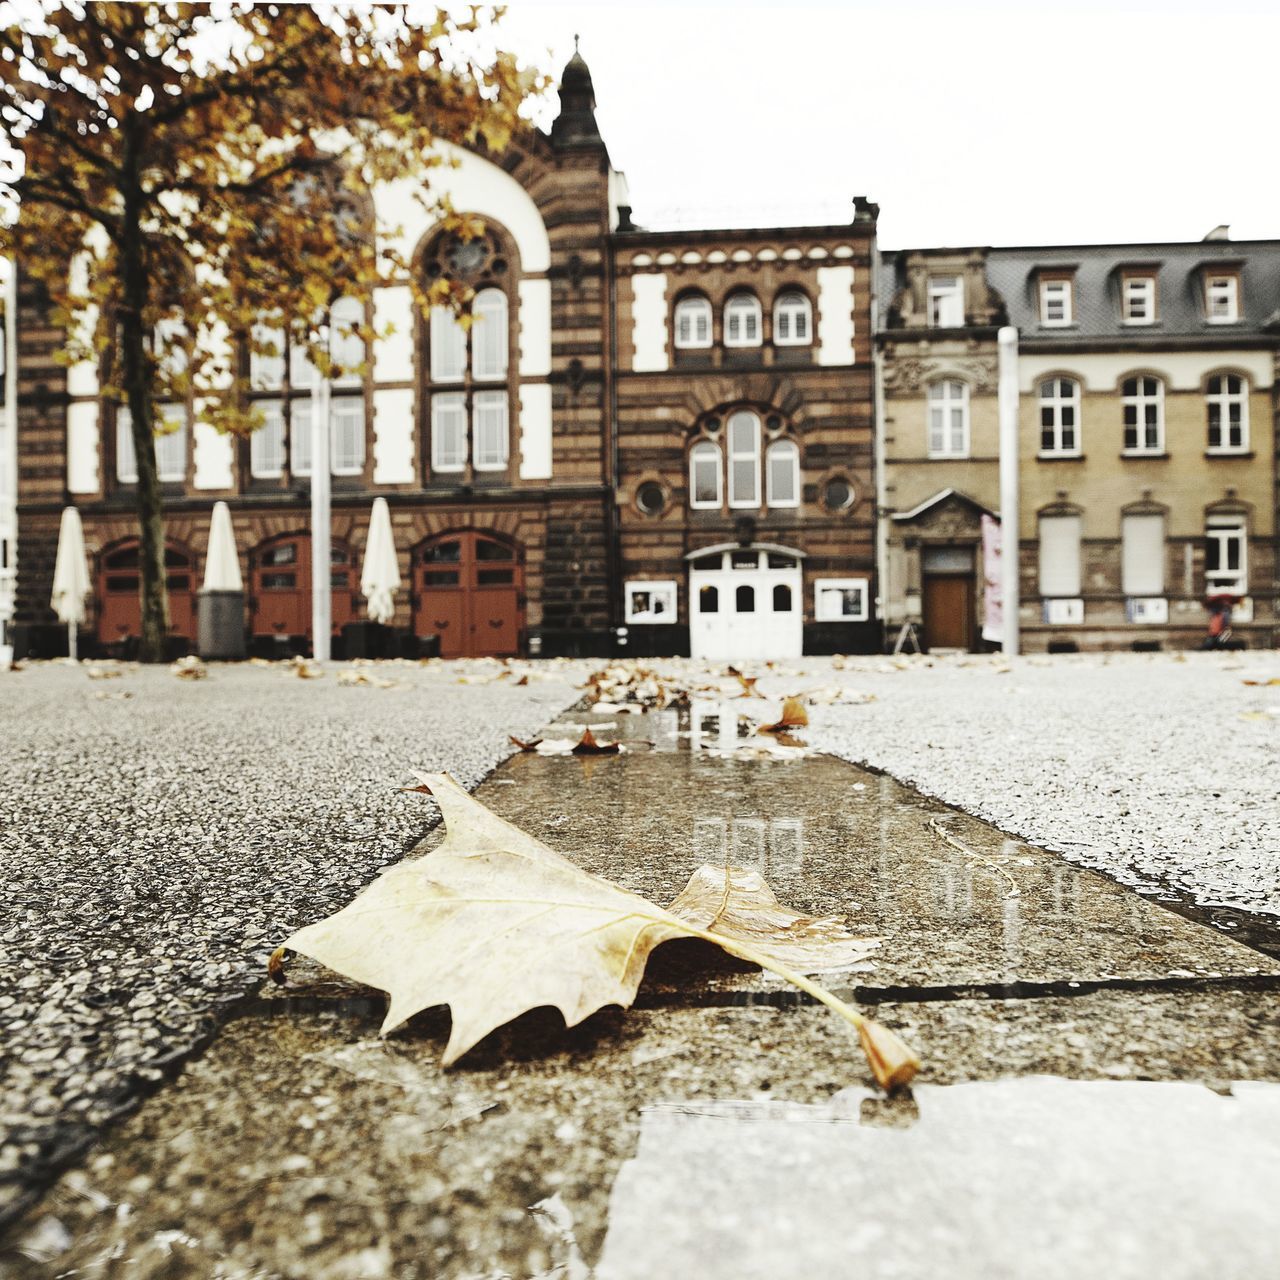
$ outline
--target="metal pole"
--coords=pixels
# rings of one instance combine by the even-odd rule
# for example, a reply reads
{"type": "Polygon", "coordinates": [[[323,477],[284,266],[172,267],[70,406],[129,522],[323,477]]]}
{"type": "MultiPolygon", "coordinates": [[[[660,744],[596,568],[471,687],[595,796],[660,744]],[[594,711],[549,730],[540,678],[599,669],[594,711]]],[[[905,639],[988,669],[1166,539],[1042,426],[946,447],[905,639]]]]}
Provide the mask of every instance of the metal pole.
{"type": "Polygon", "coordinates": [[[12,619],[15,602],[18,524],[17,519],[18,457],[17,442],[18,406],[18,265],[15,257],[7,260],[4,317],[4,350],[5,392],[3,429],[0,433],[0,541],[7,541],[7,561],[0,564],[0,646],[5,642],[7,625],[12,619]]]}
{"type": "Polygon", "coordinates": [[[1018,426],[1019,394],[1018,365],[1018,332],[1013,326],[1001,327],[998,336],[998,371],[999,459],[1001,530],[1001,587],[1003,651],[1006,656],[1018,656],[1020,643],[1019,626],[1019,491],[1018,426]]]}
{"type": "Polygon", "coordinates": [[[69,657],[70,661],[74,662],[78,661],[77,641],[77,624],[73,621],[68,624],[68,637],[69,657]]]}
{"type": "Polygon", "coordinates": [[[312,651],[317,662],[329,662],[332,612],[331,561],[330,411],[330,383],[318,368],[313,370],[311,398],[311,522],[312,584],[312,651]]]}

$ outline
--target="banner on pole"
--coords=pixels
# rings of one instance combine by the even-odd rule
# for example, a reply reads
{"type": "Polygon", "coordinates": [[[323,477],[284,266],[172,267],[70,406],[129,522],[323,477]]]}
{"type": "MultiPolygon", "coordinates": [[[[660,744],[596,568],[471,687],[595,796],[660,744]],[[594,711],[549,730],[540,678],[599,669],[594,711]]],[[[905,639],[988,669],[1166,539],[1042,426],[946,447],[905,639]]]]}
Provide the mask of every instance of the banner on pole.
{"type": "Polygon", "coordinates": [[[984,602],[982,637],[987,642],[1004,643],[1002,573],[1002,532],[1000,520],[985,513],[981,519],[983,556],[984,602]]]}

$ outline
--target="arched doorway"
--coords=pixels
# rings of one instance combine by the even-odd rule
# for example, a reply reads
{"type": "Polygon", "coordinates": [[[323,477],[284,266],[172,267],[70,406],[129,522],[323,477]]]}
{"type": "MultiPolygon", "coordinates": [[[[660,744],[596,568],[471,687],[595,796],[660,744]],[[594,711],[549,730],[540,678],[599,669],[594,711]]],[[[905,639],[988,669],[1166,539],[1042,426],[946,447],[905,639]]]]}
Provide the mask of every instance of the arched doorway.
{"type": "MultiPolygon", "coordinates": [[[[254,637],[310,637],[312,605],[311,596],[312,557],[310,533],[297,532],[268,539],[251,552],[251,627],[254,637]]],[[[357,586],[350,547],[335,539],[331,544],[332,629],[336,634],[355,615],[357,586]]]]}
{"type": "Polygon", "coordinates": [[[432,538],[415,549],[413,575],[413,611],[415,634],[422,638],[439,636],[441,657],[513,656],[519,653],[525,622],[524,572],[519,550],[512,542],[490,532],[460,531],[432,538]]]}
{"type": "MultiPolygon", "coordinates": [[[[98,609],[97,638],[105,646],[117,646],[141,635],[140,566],[140,543],[135,537],[106,548],[100,556],[97,589],[98,609]]],[[[196,637],[195,582],[195,564],[193,554],[174,543],[166,543],[165,560],[170,614],[170,634],[183,637],[194,644],[196,637]]]]}
{"type": "Polygon", "coordinates": [[[722,544],[690,553],[689,603],[691,655],[696,658],[731,659],[800,657],[803,645],[803,587],[799,553],[784,547],[765,545],[742,546],[722,544]]]}

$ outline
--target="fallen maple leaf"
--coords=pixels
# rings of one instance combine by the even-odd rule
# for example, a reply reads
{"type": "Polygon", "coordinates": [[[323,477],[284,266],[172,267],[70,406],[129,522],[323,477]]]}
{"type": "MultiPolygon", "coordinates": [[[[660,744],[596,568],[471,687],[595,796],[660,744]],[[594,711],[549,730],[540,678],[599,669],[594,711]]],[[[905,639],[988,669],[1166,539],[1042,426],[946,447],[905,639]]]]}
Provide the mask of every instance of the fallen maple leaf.
{"type": "Polygon", "coordinates": [[[702,867],[667,911],[586,871],[488,810],[446,774],[417,774],[420,789],[437,798],[447,835],[434,852],[390,867],[349,905],[332,916],[295,932],[273,956],[268,970],[280,981],[284,952],[299,951],[347,977],[390,993],[383,1035],[426,1008],[448,1004],[453,1021],[442,1064],[448,1066],[490,1032],[534,1007],[556,1007],[571,1027],[606,1005],[632,1005],[650,952],[662,942],[689,937],[714,943],[730,954],[773,971],[837,1012],[855,1027],[876,1079],[886,1088],[907,1083],[919,1067],[918,1059],[900,1040],[798,972],[861,962],[876,943],[853,937],[837,918],[807,918],[780,906],[759,877],[742,869],[702,867]]]}
{"type": "Polygon", "coordinates": [[[179,678],[191,680],[206,678],[208,673],[207,668],[203,661],[196,655],[188,655],[172,663],[169,668],[171,674],[179,678]]]}
{"type": "Polygon", "coordinates": [[[618,754],[622,747],[617,741],[600,743],[595,737],[590,727],[586,727],[580,740],[572,749],[571,754],[578,755],[618,754]]]}
{"type": "Polygon", "coordinates": [[[808,726],[809,718],[804,705],[799,698],[793,696],[785,699],[780,719],[773,723],[759,726],[757,732],[763,734],[784,733],[787,729],[808,726]]]}
{"type": "Polygon", "coordinates": [[[539,738],[535,738],[531,740],[523,740],[513,735],[509,735],[509,741],[523,753],[535,752],[544,739],[539,738]]]}

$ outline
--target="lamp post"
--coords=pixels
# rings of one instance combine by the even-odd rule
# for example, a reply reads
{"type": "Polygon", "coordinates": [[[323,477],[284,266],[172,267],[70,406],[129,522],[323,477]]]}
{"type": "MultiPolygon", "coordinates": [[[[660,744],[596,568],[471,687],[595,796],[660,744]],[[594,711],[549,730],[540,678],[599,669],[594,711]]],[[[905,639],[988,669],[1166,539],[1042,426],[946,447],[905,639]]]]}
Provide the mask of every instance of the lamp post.
{"type": "MultiPolygon", "coordinates": [[[[330,660],[332,617],[330,416],[331,408],[330,378],[314,365],[311,392],[311,475],[310,498],[312,570],[312,622],[313,656],[318,663],[330,660]]],[[[330,326],[326,323],[323,330],[326,349],[329,343],[330,326]]]]}
{"type": "Polygon", "coordinates": [[[1001,525],[1001,590],[1002,648],[1006,657],[1019,654],[1019,500],[1018,419],[1019,397],[1018,364],[1018,331],[1013,326],[1004,326],[998,332],[998,382],[999,460],[1001,525]]]}

